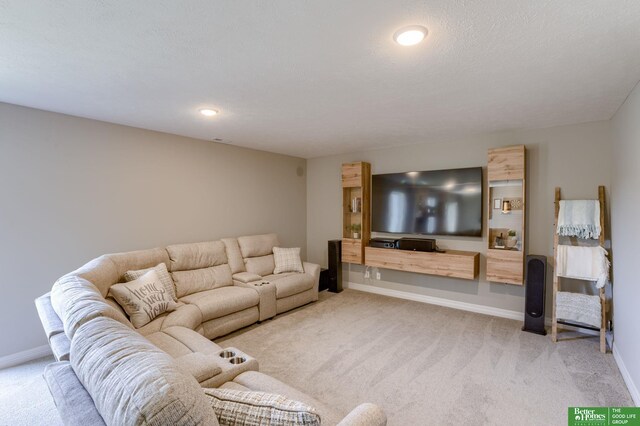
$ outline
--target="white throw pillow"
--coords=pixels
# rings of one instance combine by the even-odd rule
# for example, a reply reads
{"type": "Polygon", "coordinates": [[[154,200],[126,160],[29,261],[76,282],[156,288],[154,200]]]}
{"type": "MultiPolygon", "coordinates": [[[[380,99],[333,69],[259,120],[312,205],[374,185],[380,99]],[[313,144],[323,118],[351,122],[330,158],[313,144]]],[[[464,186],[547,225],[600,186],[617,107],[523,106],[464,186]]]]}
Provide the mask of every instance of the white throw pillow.
{"type": "Polygon", "coordinates": [[[220,426],[243,425],[299,426],[320,426],[321,422],[320,416],[314,408],[301,402],[289,399],[281,395],[262,392],[246,391],[241,391],[230,389],[205,388],[204,391],[217,418],[220,426]]]}
{"type": "Polygon", "coordinates": [[[111,286],[110,290],[110,294],[126,312],[129,316],[131,322],[135,328],[139,328],[145,325],[162,313],[175,310],[178,306],[163,284],[155,270],[151,269],[138,279],[125,283],[121,283],[111,286]]]}
{"type": "Polygon", "coordinates": [[[173,299],[173,300],[177,302],[176,292],[175,285],[170,273],[168,271],[165,263],[160,263],[154,267],[138,270],[132,270],[125,272],[124,277],[127,282],[135,280],[141,277],[147,272],[152,269],[156,271],[161,281],[173,299]]]}
{"type": "Polygon", "coordinates": [[[303,273],[304,271],[300,256],[300,248],[284,248],[274,247],[273,250],[275,267],[273,273],[276,274],[288,272],[296,272],[303,273]]]}

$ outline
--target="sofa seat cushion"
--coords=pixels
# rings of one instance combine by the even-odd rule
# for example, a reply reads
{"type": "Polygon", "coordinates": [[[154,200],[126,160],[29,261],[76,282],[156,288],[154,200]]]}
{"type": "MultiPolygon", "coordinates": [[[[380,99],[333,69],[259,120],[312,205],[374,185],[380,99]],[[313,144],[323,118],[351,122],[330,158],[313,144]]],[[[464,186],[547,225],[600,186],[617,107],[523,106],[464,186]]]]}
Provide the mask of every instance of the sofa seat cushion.
{"type": "Polygon", "coordinates": [[[178,358],[193,353],[189,348],[189,347],[184,344],[170,335],[162,331],[158,331],[145,336],[152,344],[174,358],[178,358]]]}
{"type": "Polygon", "coordinates": [[[242,391],[250,391],[251,389],[235,382],[231,381],[227,382],[226,382],[222,385],[218,387],[221,389],[230,389],[242,391]]]}
{"type": "Polygon", "coordinates": [[[223,349],[217,344],[195,331],[181,326],[175,326],[145,335],[146,338],[157,347],[175,358],[181,357],[193,353],[199,353],[215,355],[223,349]]]}
{"type": "Polygon", "coordinates": [[[288,297],[311,289],[315,286],[314,277],[308,274],[302,273],[285,273],[281,274],[273,274],[263,277],[264,280],[275,284],[276,288],[276,295],[277,299],[288,297]]]}
{"type": "Polygon", "coordinates": [[[218,424],[213,411],[202,394],[202,389],[194,377],[184,373],[170,356],[158,349],[137,332],[109,318],[96,318],[79,327],[72,341],[70,358],[72,367],[79,380],[91,396],[98,411],[107,424],[122,425],[209,425],[214,426],[218,424]]]}
{"type": "Polygon", "coordinates": [[[282,395],[262,392],[248,391],[241,391],[230,389],[204,389],[206,394],[217,417],[220,424],[225,425],[239,424],[248,425],[289,425],[320,426],[320,417],[313,407],[309,406],[304,403],[290,399],[282,395]]]}
{"type": "Polygon", "coordinates": [[[219,318],[258,305],[259,301],[258,293],[253,289],[235,286],[228,286],[192,294],[181,299],[182,302],[191,304],[197,306],[201,311],[203,322],[213,319],[219,318]]]}
{"type": "Polygon", "coordinates": [[[321,418],[323,425],[336,425],[341,421],[344,416],[339,412],[325,404],[302,392],[268,375],[255,371],[248,371],[236,376],[233,381],[236,385],[223,386],[224,388],[240,390],[237,385],[239,385],[249,390],[272,393],[282,395],[292,400],[299,401],[312,407],[317,411],[321,418]]]}
{"type": "Polygon", "coordinates": [[[137,329],[138,332],[145,336],[151,333],[163,330],[169,327],[180,326],[195,330],[202,324],[202,315],[199,308],[197,306],[185,303],[179,301],[177,304],[179,306],[173,311],[162,314],[157,317],[149,323],[142,327],[137,329]]]}
{"type": "Polygon", "coordinates": [[[177,326],[164,329],[163,332],[171,336],[182,343],[191,351],[217,355],[223,348],[196,331],[183,327],[177,326]]]}

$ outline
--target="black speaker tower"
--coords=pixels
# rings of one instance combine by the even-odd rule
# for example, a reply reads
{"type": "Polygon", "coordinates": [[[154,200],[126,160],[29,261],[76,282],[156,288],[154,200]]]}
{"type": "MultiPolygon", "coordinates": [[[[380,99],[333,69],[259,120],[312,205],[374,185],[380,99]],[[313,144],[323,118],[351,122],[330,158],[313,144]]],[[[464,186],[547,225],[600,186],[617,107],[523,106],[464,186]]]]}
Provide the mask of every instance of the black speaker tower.
{"type": "Polygon", "coordinates": [[[328,288],[330,292],[338,293],[343,290],[342,283],[342,273],[341,250],[341,240],[330,240],[328,243],[328,261],[329,279],[328,288]]]}
{"type": "Polygon", "coordinates": [[[547,260],[545,256],[533,255],[527,255],[526,260],[525,275],[526,279],[525,284],[525,310],[523,331],[546,335],[545,322],[545,296],[546,280],[547,260]]]}

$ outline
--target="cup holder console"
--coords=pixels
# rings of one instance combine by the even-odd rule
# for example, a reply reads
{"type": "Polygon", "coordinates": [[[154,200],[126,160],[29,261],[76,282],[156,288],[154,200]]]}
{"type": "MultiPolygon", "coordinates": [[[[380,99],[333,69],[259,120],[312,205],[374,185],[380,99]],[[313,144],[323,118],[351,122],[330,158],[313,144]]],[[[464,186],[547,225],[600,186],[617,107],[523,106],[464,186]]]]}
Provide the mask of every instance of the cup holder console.
{"type": "Polygon", "coordinates": [[[239,375],[247,371],[259,371],[259,365],[256,359],[237,348],[233,347],[229,347],[221,349],[211,354],[214,358],[213,363],[220,368],[220,372],[206,382],[207,387],[219,387],[224,383],[232,380],[239,375]]]}
{"type": "Polygon", "coordinates": [[[246,360],[246,358],[241,356],[235,356],[237,357],[230,358],[229,361],[230,363],[235,364],[241,364],[245,362],[246,360]]]}
{"type": "Polygon", "coordinates": [[[241,364],[247,361],[247,358],[240,353],[238,355],[235,351],[227,349],[222,351],[219,354],[220,357],[227,360],[232,364],[236,365],[241,364]]]}

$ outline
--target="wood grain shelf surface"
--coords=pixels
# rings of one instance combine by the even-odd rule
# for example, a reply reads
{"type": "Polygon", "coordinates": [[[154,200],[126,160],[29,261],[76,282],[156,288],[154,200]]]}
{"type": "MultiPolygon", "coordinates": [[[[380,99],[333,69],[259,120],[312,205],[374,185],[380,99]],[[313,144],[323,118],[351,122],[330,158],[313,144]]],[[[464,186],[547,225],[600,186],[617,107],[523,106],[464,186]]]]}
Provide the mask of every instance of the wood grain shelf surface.
{"type": "Polygon", "coordinates": [[[369,247],[365,247],[365,264],[369,266],[411,272],[457,278],[472,280],[476,278],[479,273],[479,260],[480,254],[476,252],[449,250],[443,253],[433,252],[425,252],[369,247]]]}
{"type": "Polygon", "coordinates": [[[523,269],[524,255],[523,251],[498,249],[493,248],[487,250],[486,254],[487,260],[487,279],[488,281],[519,285],[523,285],[523,269]]]}

